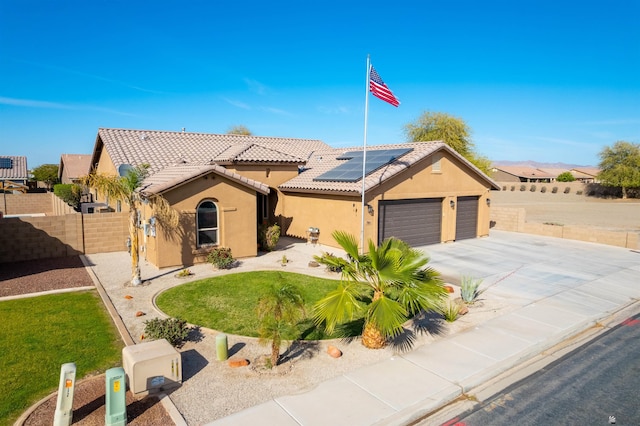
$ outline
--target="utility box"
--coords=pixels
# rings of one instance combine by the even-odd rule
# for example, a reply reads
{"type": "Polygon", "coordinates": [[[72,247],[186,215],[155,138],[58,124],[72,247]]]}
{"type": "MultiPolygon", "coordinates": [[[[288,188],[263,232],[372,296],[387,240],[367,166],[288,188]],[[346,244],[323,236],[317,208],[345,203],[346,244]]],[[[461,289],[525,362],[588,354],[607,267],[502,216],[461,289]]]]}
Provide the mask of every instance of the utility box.
{"type": "Polygon", "coordinates": [[[162,339],[125,347],[122,352],[123,358],[123,367],[125,371],[131,393],[135,395],[145,393],[156,392],[175,387],[180,386],[182,381],[182,370],[181,355],[166,339],[162,339]]]}

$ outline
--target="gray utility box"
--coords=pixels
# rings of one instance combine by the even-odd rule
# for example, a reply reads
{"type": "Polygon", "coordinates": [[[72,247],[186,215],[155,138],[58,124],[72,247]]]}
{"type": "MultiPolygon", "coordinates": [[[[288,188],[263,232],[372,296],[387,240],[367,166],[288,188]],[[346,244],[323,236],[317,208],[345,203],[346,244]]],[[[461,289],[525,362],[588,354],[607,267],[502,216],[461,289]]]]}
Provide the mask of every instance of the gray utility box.
{"type": "Polygon", "coordinates": [[[162,339],[125,347],[122,352],[123,360],[123,367],[125,371],[131,393],[135,395],[145,393],[155,392],[179,386],[182,381],[182,370],[181,355],[166,339],[162,339]]]}

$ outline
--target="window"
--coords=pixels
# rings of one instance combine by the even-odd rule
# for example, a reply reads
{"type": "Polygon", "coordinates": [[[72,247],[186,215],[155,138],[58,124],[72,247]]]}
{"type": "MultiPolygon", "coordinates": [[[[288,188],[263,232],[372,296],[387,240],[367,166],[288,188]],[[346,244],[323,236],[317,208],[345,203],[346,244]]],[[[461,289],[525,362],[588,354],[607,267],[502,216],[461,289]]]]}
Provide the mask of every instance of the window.
{"type": "Polygon", "coordinates": [[[432,173],[440,173],[442,172],[441,167],[441,158],[440,154],[437,153],[433,155],[432,160],[432,173]]]}
{"type": "Polygon", "coordinates": [[[197,215],[196,219],[197,223],[197,245],[198,247],[218,244],[218,213],[217,206],[211,201],[204,201],[197,207],[197,215]]]}

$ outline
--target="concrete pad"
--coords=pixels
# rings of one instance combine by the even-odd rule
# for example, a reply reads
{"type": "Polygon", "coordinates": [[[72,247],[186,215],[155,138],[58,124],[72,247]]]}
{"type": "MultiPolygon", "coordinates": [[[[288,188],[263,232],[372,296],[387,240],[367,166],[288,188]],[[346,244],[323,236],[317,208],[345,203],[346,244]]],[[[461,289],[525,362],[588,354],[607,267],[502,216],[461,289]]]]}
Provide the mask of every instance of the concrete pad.
{"type": "MultiPolygon", "coordinates": [[[[307,426],[343,425],[347,426],[356,425],[370,425],[396,413],[394,409],[345,377],[340,377],[323,383],[309,392],[293,396],[285,396],[276,398],[276,402],[282,406],[299,424],[307,426]]],[[[263,421],[256,424],[265,424],[263,421]]]]}
{"type": "Polygon", "coordinates": [[[529,342],[520,338],[504,333],[498,332],[494,329],[482,327],[459,334],[451,339],[453,343],[498,361],[506,359],[522,351],[529,346],[529,342]]]}
{"type": "Polygon", "coordinates": [[[393,358],[376,364],[359,369],[344,376],[398,411],[430,398],[437,400],[444,399],[450,400],[461,394],[461,388],[433,373],[422,368],[411,362],[400,357],[393,358]]]}
{"type": "Polygon", "coordinates": [[[432,372],[450,382],[457,383],[466,378],[474,375],[495,364],[495,360],[470,349],[461,346],[456,344],[451,340],[443,340],[431,345],[424,346],[410,353],[401,356],[407,360],[410,361],[423,368],[432,372]]]}
{"type": "Polygon", "coordinates": [[[517,311],[518,315],[546,324],[556,327],[563,331],[577,326],[587,320],[586,316],[578,314],[551,306],[542,304],[531,304],[517,311]]]}
{"type": "Polygon", "coordinates": [[[511,313],[506,315],[493,319],[484,324],[482,327],[491,329],[500,333],[504,333],[514,336],[531,343],[537,343],[545,340],[550,336],[560,331],[560,329],[554,326],[536,321],[528,318],[517,315],[517,313],[511,313]]]}
{"type": "Polygon", "coordinates": [[[615,303],[619,305],[624,305],[631,302],[632,297],[625,293],[629,293],[626,291],[622,293],[623,288],[615,285],[607,279],[600,279],[580,286],[575,289],[589,295],[615,303]]]}
{"type": "Polygon", "coordinates": [[[543,305],[549,305],[553,307],[587,317],[587,318],[596,319],[607,313],[611,312],[617,309],[619,305],[610,301],[591,296],[578,290],[570,290],[536,303],[543,305]]]}
{"type": "Polygon", "coordinates": [[[266,425],[293,426],[300,426],[279,404],[277,404],[274,400],[249,408],[231,415],[206,424],[206,426],[252,426],[261,424],[266,425]]]}
{"type": "Polygon", "coordinates": [[[611,286],[614,290],[633,298],[640,298],[640,275],[636,271],[628,270],[619,270],[602,278],[606,281],[608,286],[611,286]]]}

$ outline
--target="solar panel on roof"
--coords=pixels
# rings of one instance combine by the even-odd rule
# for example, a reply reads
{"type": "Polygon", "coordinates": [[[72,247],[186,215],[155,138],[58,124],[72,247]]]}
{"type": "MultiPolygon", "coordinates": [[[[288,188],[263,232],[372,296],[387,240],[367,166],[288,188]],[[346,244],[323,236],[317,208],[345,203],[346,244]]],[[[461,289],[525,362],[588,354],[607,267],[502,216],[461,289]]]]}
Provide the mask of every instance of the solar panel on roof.
{"type": "Polygon", "coordinates": [[[3,169],[11,169],[13,168],[12,159],[10,158],[0,158],[0,168],[3,169]]]}
{"type": "MultiPolygon", "coordinates": [[[[346,160],[346,163],[341,164],[317,177],[312,180],[316,181],[356,182],[362,178],[363,168],[363,161],[364,155],[363,151],[352,151],[343,154],[335,158],[339,160],[346,160]]],[[[366,157],[365,176],[392,162],[396,159],[413,150],[410,148],[399,148],[395,149],[375,150],[367,151],[366,157]]]]}

